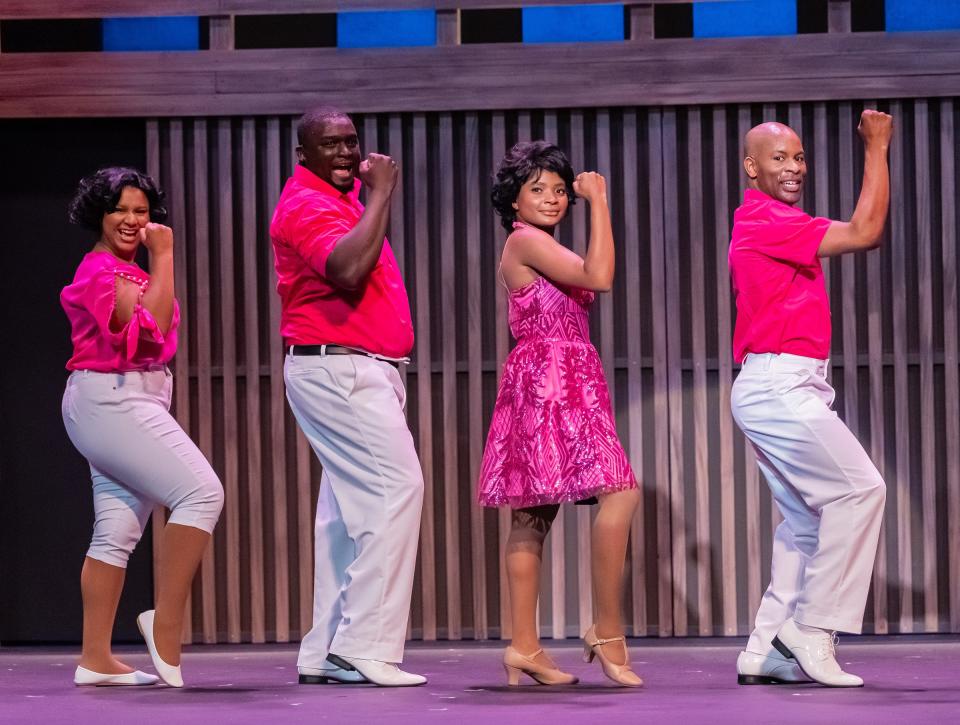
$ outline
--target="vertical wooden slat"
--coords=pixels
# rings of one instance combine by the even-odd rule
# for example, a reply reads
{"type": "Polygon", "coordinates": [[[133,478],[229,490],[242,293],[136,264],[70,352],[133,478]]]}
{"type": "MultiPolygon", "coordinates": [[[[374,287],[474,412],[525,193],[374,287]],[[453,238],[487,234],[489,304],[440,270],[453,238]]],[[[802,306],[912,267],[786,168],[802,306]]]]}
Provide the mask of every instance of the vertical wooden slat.
{"type": "Polygon", "coordinates": [[[655,34],[654,13],[654,5],[651,3],[631,3],[626,6],[628,15],[628,33],[627,38],[632,41],[648,41],[653,39],[655,34]]]}
{"type": "Polygon", "coordinates": [[[737,585],[739,580],[736,551],[737,532],[734,481],[734,440],[732,419],[730,413],[733,366],[730,351],[732,332],[730,280],[728,265],[729,235],[730,228],[727,166],[728,162],[726,109],[722,106],[713,108],[713,137],[714,159],[713,164],[714,224],[716,236],[715,263],[717,286],[716,302],[718,337],[718,396],[720,471],[721,571],[723,586],[722,606],[723,610],[722,619],[723,634],[729,636],[737,633],[737,585]]]}
{"type": "MultiPolygon", "coordinates": [[[[762,592],[763,574],[761,570],[762,563],[760,545],[761,537],[760,520],[760,488],[762,484],[752,447],[748,439],[744,438],[744,480],[746,527],[746,548],[747,556],[746,567],[747,599],[750,616],[757,610],[762,592]]],[[[750,106],[741,105],[738,114],[738,139],[742,140],[752,125],[750,106]]],[[[740,171],[740,199],[743,199],[743,191],[746,185],[745,174],[740,171]]]]}
{"type": "Polygon", "coordinates": [[[259,643],[266,641],[263,528],[263,496],[262,424],[260,397],[261,380],[259,343],[261,326],[258,295],[260,262],[257,214],[256,132],[254,119],[246,118],[242,120],[240,148],[241,184],[241,231],[243,255],[243,316],[245,327],[243,359],[245,392],[244,406],[247,425],[245,442],[247,518],[245,534],[249,542],[249,554],[248,569],[250,581],[250,637],[252,642],[259,643]]]}
{"type": "Polygon", "coordinates": [[[646,636],[648,627],[646,557],[644,517],[647,482],[644,478],[642,356],[641,326],[644,320],[640,281],[640,244],[646,244],[647,234],[641,234],[641,221],[638,213],[640,188],[638,142],[638,114],[635,109],[624,111],[623,124],[624,191],[623,198],[624,237],[622,243],[624,250],[625,269],[618,274],[625,287],[625,300],[629,312],[626,316],[627,366],[627,417],[628,425],[626,450],[641,491],[637,508],[631,527],[630,560],[630,590],[632,594],[631,624],[633,636],[646,636]]]}
{"type": "MultiPolygon", "coordinates": [[[[827,109],[825,103],[815,103],[814,108],[814,142],[812,159],[807,155],[808,166],[812,160],[815,186],[815,215],[825,217],[830,217],[830,170],[828,150],[828,138],[827,109]]],[[[830,276],[831,269],[830,258],[823,258],[821,262],[826,288],[829,296],[831,287],[830,276]]]]}
{"type": "Polygon", "coordinates": [[[663,112],[658,109],[650,110],[648,129],[649,159],[649,200],[651,212],[650,235],[651,299],[653,334],[653,402],[655,426],[654,431],[654,447],[656,486],[657,552],[658,619],[657,628],[658,636],[673,636],[672,550],[671,546],[670,471],[668,428],[668,400],[666,308],[663,294],[657,292],[665,289],[665,239],[663,210],[665,193],[663,188],[664,166],[670,161],[664,159],[662,147],[663,141],[663,112]]]}
{"type": "MultiPolygon", "coordinates": [[[[681,343],[678,311],[680,304],[679,211],[677,167],[674,163],[663,163],[664,289],[666,345],[667,401],[668,413],[667,417],[669,454],[669,497],[672,552],[671,557],[671,570],[673,590],[673,635],[686,637],[688,624],[687,601],[687,551],[685,477],[683,453],[683,385],[681,365],[681,343]]],[[[666,161],[678,158],[677,110],[666,108],[662,118],[663,155],[666,161]]]]}
{"type": "MultiPolygon", "coordinates": [[[[616,395],[614,357],[614,305],[615,299],[612,293],[598,295],[599,328],[600,334],[598,347],[610,393],[611,405],[616,411],[616,395]]],[[[606,109],[597,111],[596,128],[597,171],[607,179],[608,193],[612,184],[622,183],[621,179],[611,179],[610,114],[606,109]]],[[[611,214],[620,212],[620,210],[611,209],[611,214]]]]}
{"type": "MultiPolygon", "coordinates": [[[[502,291],[499,265],[506,236],[498,220],[495,226],[495,253],[493,262],[498,292],[495,298],[495,349],[497,365],[497,380],[498,386],[502,375],[503,363],[509,351],[508,304],[506,292],[502,291]]],[[[509,507],[501,507],[498,512],[498,548],[500,637],[507,640],[511,635],[512,629],[509,611],[509,591],[507,586],[505,562],[506,545],[509,534],[511,517],[509,507]]],[[[491,153],[494,166],[498,165],[506,152],[506,127],[504,113],[495,111],[492,115],[491,144],[491,153]]]]}
{"type": "MultiPolygon", "coordinates": [[[[440,214],[441,298],[442,394],[444,525],[447,620],[447,639],[460,639],[462,623],[459,565],[460,515],[458,444],[457,369],[457,302],[456,251],[458,242],[454,227],[454,183],[442,183],[440,187],[440,208],[444,211],[440,214]]],[[[455,169],[453,141],[453,118],[448,112],[440,115],[438,156],[440,169],[455,169]]]]}
{"type": "MultiPolygon", "coordinates": [[[[272,263],[272,253],[268,245],[264,245],[259,259],[261,264],[269,265],[270,273],[269,316],[270,417],[272,477],[273,529],[273,554],[276,640],[282,643],[290,640],[289,606],[289,573],[287,535],[287,521],[285,420],[286,408],[283,375],[284,353],[279,335],[280,323],[280,302],[276,291],[276,272],[272,263]]],[[[279,119],[270,116],[266,122],[265,156],[266,160],[265,208],[272,210],[276,205],[281,191],[280,162],[281,145],[279,119]]]]}
{"type": "Polygon", "coordinates": [[[938,626],[937,535],[936,499],[937,487],[935,399],[934,381],[933,298],[933,242],[931,232],[930,175],[927,171],[930,159],[928,105],[927,100],[916,100],[914,107],[914,150],[916,162],[921,171],[915,174],[916,232],[914,245],[917,251],[917,275],[920,370],[920,409],[925,412],[920,418],[920,443],[922,528],[924,631],[935,632],[938,626]]]}
{"type": "Polygon", "coordinates": [[[225,499],[223,522],[225,537],[226,601],[226,629],[228,642],[241,642],[240,603],[240,557],[236,555],[240,548],[240,518],[238,473],[239,447],[237,391],[237,329],[234,276],[235,268],[234,258],[233,189],[233,154],[231,120],[220,118],[217,122],[217,187],[219,274],[219,304],[221,320],[220,350],[222,355],[223,404],[222,413],[224,462],[222,471],[225,499]]]}
{"type": "MultiPolygon", "coordinates": [[[[436,640],[437,634],[435,555],[434,474],[432,408],[432,356],[430,320],[432,311],[430,303],[430,246],[426,213],[418,213],[414,219],[415,238],[414,243],[416,271],[416,361],[419,449],[425,484],[424,507],[421,526],[421,581],[423,604],[423,639],[436,640]]],[[[428,174],[426,118],[422,113],[413,116],[413,157],[415,185],[413,191],[416,210],[427,210],[429,202],[427,183],[428,174]]]]}
{"type": "MultiPolygon", "coordinates": [[[[693,424],[695,445],[694,460],[696,535],[694,549],[697,577],[697,614],[699,635],[706,636],[713,634],[713,617],[711,575],[711,557],[712,543],[710,520],[711,490],[709,478],[708,460],[711,448],[707,430],[708,404],[706,346],[706,304],[693,304],[692,308],[691,331],[693,370],[693,424]]],[[[704,201],[702,175],[701,108],[692,108],[688,113],[688,195],[690,207],[690,298],[696,300],[706,288],[705,279],[704,201]]]]}
{"type": "Polygon", "coordinates": [[[480,140],[479,119],[477,113],[467,113],[465,117],[464,140],[464,173],[465,215],[464,226],[467,267],[474,272],[467,275],[467,365],[468,407],[467,416],[470,439],[468,454],[471,498],[468,504],[470,508],[471,536],[472,614],[474,639],[485,639],[489,637],[486,593],[487,589],[485,572],[487,555],[484,522],[484,509],[476,504],[478,480],[485,436],[483,428],[483,363],[482,334],[483,316],[481,290],[483,284],[495,284],[490,280],[483,280],[479,272],[482,268],[482,241],[480,237],[480,216],[485,205],[481,204],[481,178],[485,177],[480,168],[479,152],[480,140]]]}
{"type": "MultiPolygon", "coordinates": [[[[955,100],[945,99],[940,102],[940,176],[941,232],[943,275],[942,287],[943,293],[944,382],[945,440],[950,443],[960,440],[960,356],[958,352],[958,322],[956,182],[956,142],[954,115],[955,100]]],[[[947,490],[948,522],[947,540],[949,581],[949,631],[960,632],[960,558],[960,447],[948,444],[946,450],[946,467],[943,479],[947,490]]]]}
{"type": "MultiPolygon", "coordinates": [[[[197,434],[199,447],[208,460],[213,460],[212,414],[213,410],[211,369],[212,361],[211,338],[211,272],[209,230],[208,174],[207,170],[208,158],[207,124],[205,119],[196,119],[193,126],[193,173],[194,185],[191,203],[193,211],[193,256],[196,266],[195,271],[196,287],[193,298],[197,334],[196,359],[198,429],[197,434]]],[[[216,642],[216,624],[215,577],[214,572],[215,540],[211,539],[203,557],[200,571],[203,642],[210,643],[216,642]]]]}
{"type": "Polygon", "coordinates": [[[461,18],[459,9],[438,8],[436,11],[436,31],[437,45],[443,46],[456,45],[460,45],[461,27],[461,18]]]}
{"type": "Polygon", "coordinates": [[[828,32],[833,33],[850,33],[852,28],[851,0],[828,0],[828,32]]]}
{"type": "MultiPolygon", "coordinates": [[[[913,632],[913,612],[912,517],[910,482],[910,436],[909,431],[910,409],[907,350],[907,299],[906,262],[907,248],[914,249],[914,244],[906,226],[903,204],[891,204],[891,258],[893,283],[891,292],[893,317],[895,447],[896,457],[896,508],[900,613],[899,632],[913,632]]],[[[903,124],[895,124],[890,151],[890,164],[892,188],[905,188],[904,147],[905,136],[902,131],[903,124]]],[[[902,107],[897,101],[890,106],[893,118],[902,118],[902,107]]]]}
{"type": "Polygon", "coordinates": [[[230,15],[218,15],[208,17],[209,25],[209,46],[210,50],[234,50],[235,46],[235,33],[234,16],[230,15]]]}

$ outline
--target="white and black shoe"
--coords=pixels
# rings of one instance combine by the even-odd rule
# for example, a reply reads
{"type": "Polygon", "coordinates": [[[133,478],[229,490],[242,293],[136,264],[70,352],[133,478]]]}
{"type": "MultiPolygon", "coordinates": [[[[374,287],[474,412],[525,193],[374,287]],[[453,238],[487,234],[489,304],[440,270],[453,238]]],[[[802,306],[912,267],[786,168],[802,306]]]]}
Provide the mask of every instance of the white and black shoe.
{"type": "Polygon", "coordinates": [[[328,660],[324,660],[322,668],[298,667],[299,677],[299,684],[357,684],[369,682],[358,670],[349,670],[339,667],[328,660]]]}
{"type": "Polygon", "coordinates": [[[359,658],[329,653],[327,657],[328,661],[348,671],[357,671],[368,681],[382,687],[401,687],[422,685],[427,682],[425,677],[400,670],[396,664],[376,660],[359,658]]]}
{"type": "Polygon", "coordinates": [[[810,679],[806,676],[794,660],[785,659],[775,650],[766,656],[743,650],[739,655],[737,661],[737,680],[739,685],[770,685],[808,683],[810,679]]]}
{"type": "Polygon", "coordinates": [[[831,687],[862,687],[864,683],[860,677],[843,671],[836,659],[837,635],[833,631],[819,629],[814,632],[802,631],[794,620],[790,618],[783,625],[773,640],[772,645],[786,658],[795,660],[804,673],[813,680],[823,685],[831,687]]]}

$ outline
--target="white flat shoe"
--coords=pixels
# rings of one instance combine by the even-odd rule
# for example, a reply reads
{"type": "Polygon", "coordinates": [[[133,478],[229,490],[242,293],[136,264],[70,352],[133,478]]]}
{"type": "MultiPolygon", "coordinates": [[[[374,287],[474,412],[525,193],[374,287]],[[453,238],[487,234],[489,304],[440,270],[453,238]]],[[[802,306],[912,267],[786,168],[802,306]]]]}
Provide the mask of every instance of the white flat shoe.
{"type": "Polygon", "coordinates": [[[329,653],[327,660],[347,671],[356,670],[368,681],[383,687],[394,687],[415,686],[425,684],[427,680],[423,676],[402,671],[397,665],[376,660],[351,657],[329,653]]]}
{"type": "Polygon", "coordinates": [[[324,668],[298,667],[299,677],[299,684],[357,684],[369,682],[358,670],[347,670],[337,666],[328,660],[324,660],[324,668]]]}
{"type": "Polygon", "coordinates": [[[794,660],[785,659],[775,649],[767,656],[747,651],[740,652],[737,662],[738,685],[768,685],[806,683],[811,682],[794,660]]]}
{"type": "Polygon", "coordinates": [[[159,655],[154,642],[153,629],[155,610],[149,610],[138,615],[137,620],[138,627],[147,644],[148,650],[155,668],[163,681],[170,686],[178,688],[183,687],[183,683],[180,666],[168,665],[159,655]]]}
{"type": "Polygon", "coordinates": [[[863,681],[860,677],[843,671],[836,659],[836,633],[825,630],[810,633],[800,630],[794,620],[791,618],[786,621],[772,641],[773,646],[786,658],[795,660],[804,673],[813,680],[823,685],[833,687],[863,687],[863,681]]]}
{"type": "Polygon", "coordinates": [[[152,685],[158,682],[159,678],[153,675],[139,671],[121,674],[103,674],[78,666],[75,671],[74,682],[76,686],[143,686],[152,685]]]}

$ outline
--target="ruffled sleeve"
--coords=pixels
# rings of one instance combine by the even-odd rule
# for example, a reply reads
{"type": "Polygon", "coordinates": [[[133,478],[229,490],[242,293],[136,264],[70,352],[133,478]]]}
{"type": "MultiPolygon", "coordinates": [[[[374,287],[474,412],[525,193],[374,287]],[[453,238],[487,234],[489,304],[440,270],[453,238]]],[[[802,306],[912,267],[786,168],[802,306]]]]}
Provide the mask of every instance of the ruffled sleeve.
{"type": "MultiPolygon", "coordinates": [[[[116,267],[100,269],[90,280],[85,293],[84,305],[93,316],[103,338],[127,360],[133,361],[141,351],[149,354],[164,346],[166,339],[153,315],[142,304],[142,299],[148,285],[148,280],[116,267]],[[116,306],[117,288],[121,279],[139,286],[138,300],[130,320],[119,331],[110,328],[116,306]]],[[[173,316],[167,336],[177,328],[180,319],[179,308],[175,303],[173,316]]]]}

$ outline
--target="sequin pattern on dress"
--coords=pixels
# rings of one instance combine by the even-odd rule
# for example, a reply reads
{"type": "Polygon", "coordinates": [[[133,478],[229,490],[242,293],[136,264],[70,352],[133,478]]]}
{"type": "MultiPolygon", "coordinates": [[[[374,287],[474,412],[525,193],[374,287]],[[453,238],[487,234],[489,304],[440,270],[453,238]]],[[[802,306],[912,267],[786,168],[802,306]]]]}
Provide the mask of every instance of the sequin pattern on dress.
{"type": "Polygon", "coordinates": [[[518,342],[506,360],[481,465],[478,495],[480,505],[519,508],[586,499],[615,491],[636,488],[637,482],[615,431],[608,389],[599,357],[589,338],[589,308],[595,296],[589,290],[561,288],[543,277],[509,294],[509,317],[511,332],[518,342]]]}

